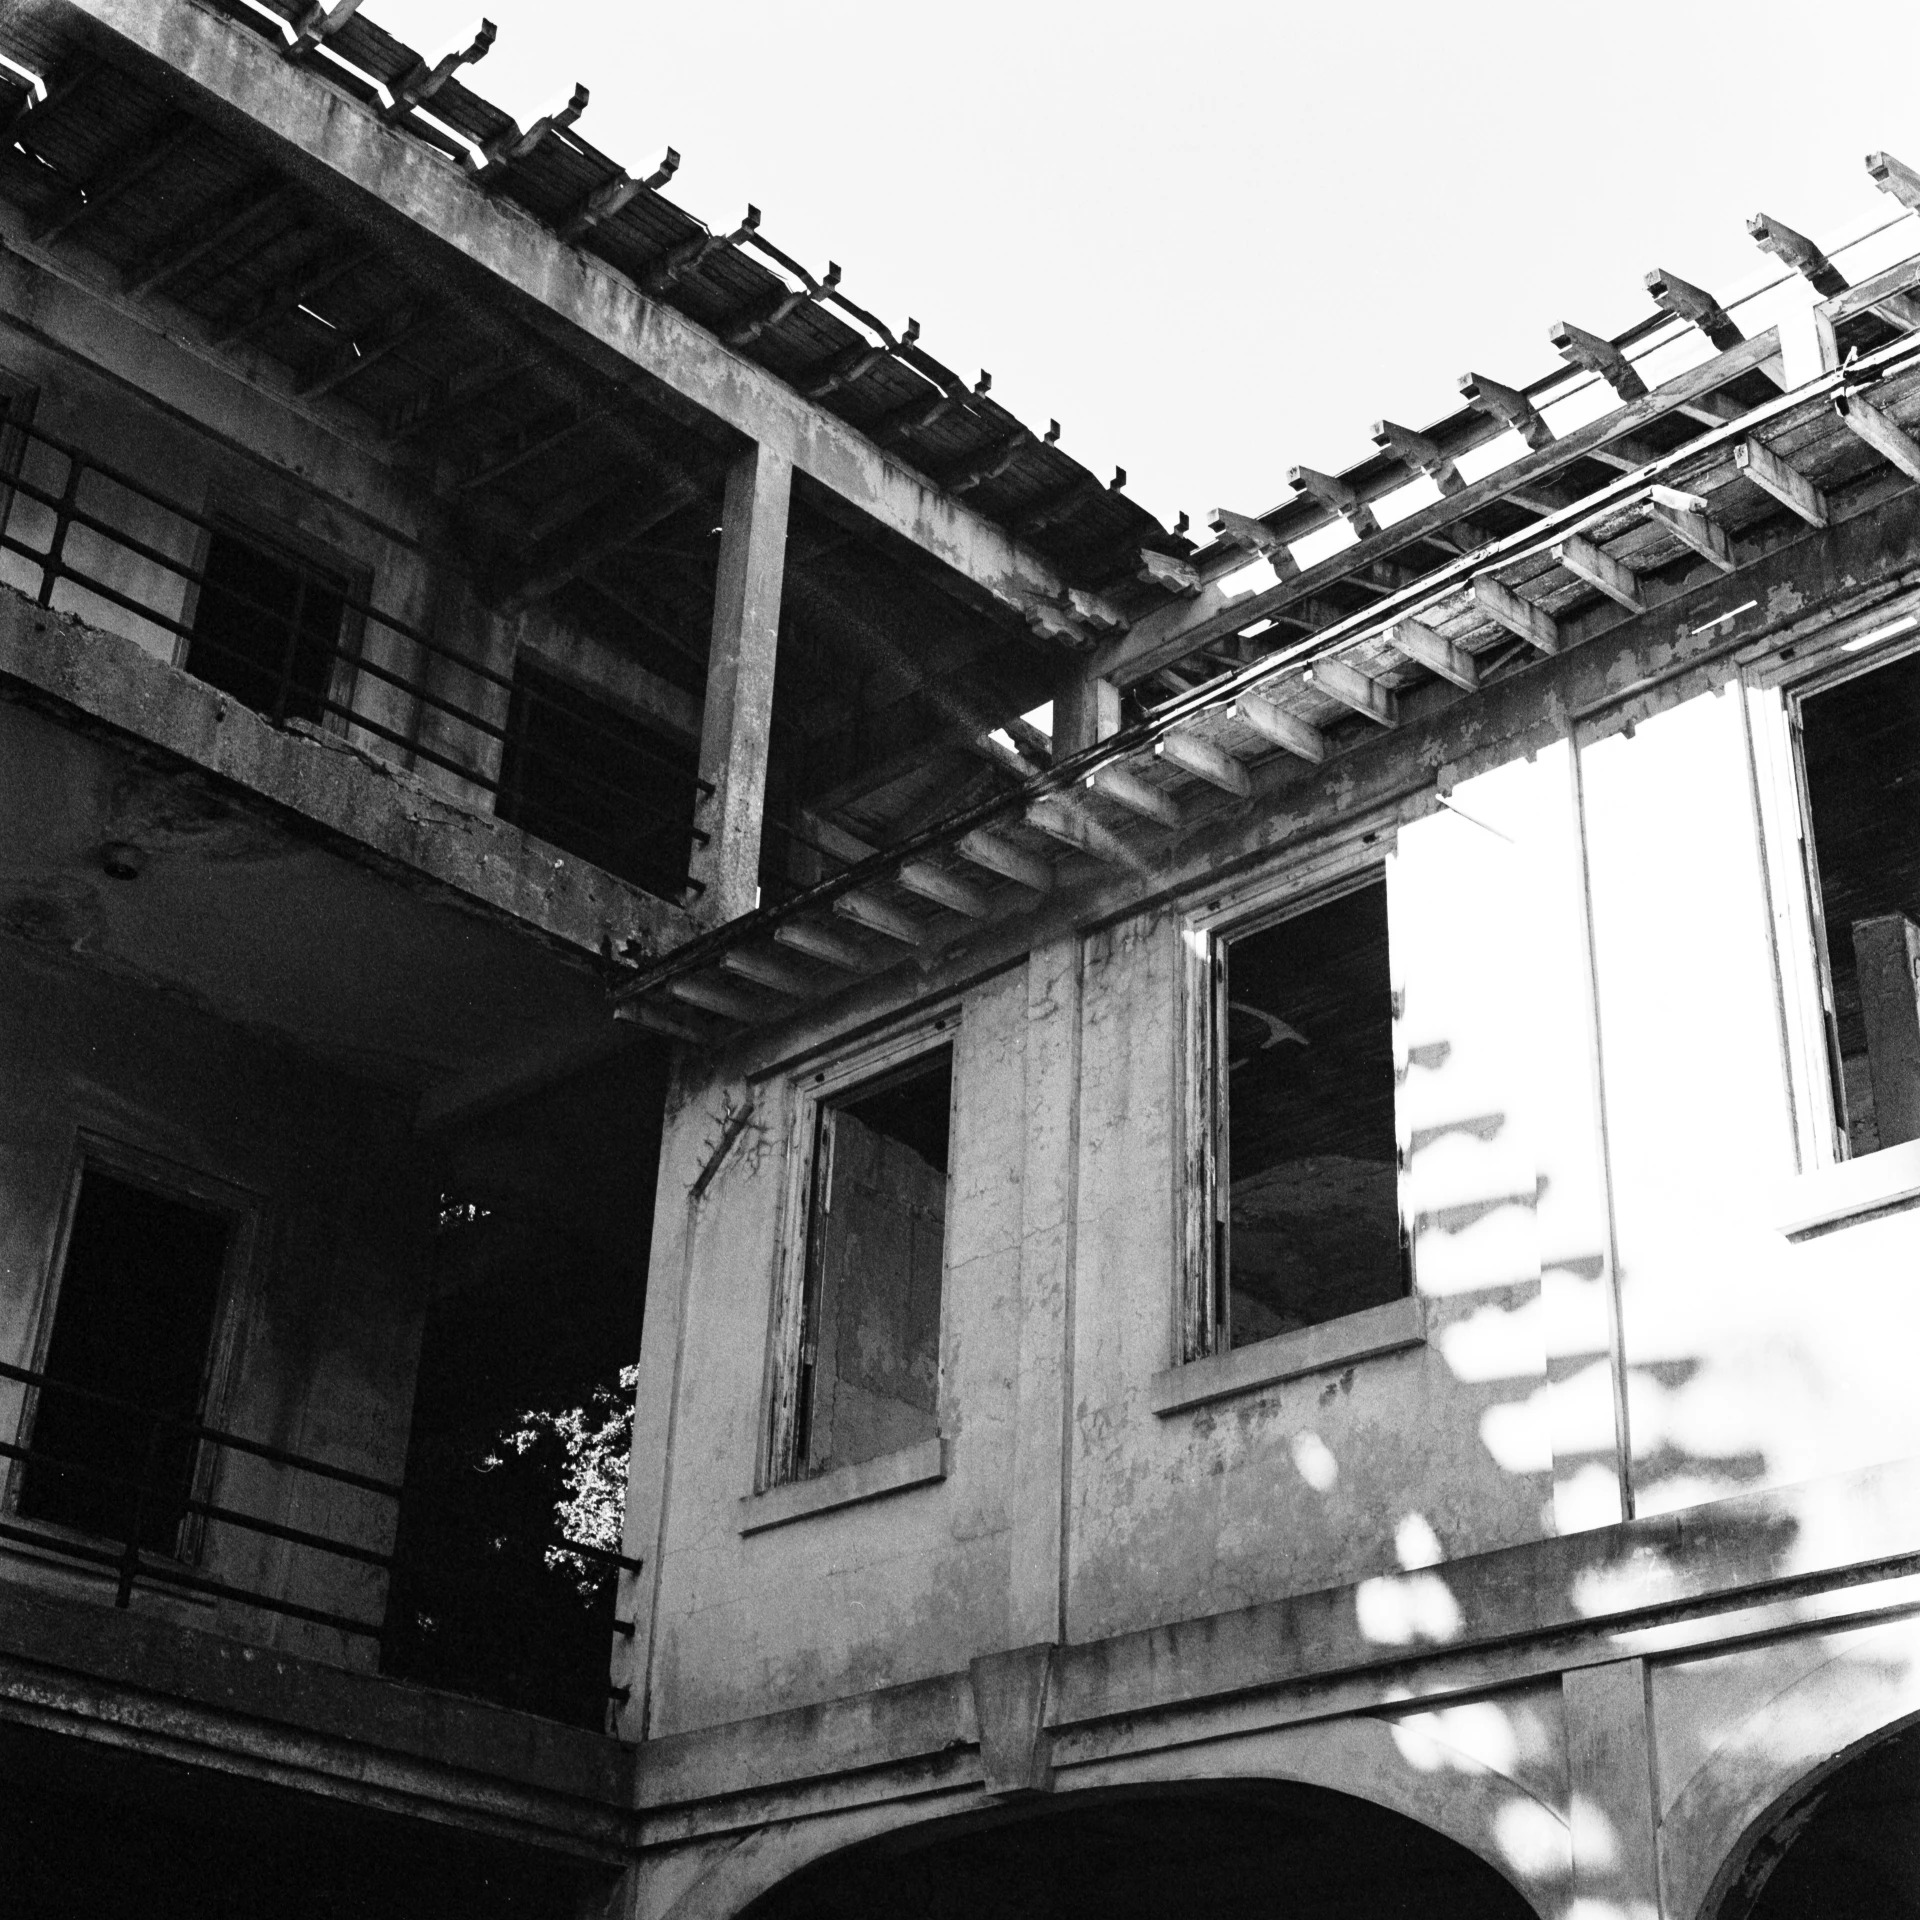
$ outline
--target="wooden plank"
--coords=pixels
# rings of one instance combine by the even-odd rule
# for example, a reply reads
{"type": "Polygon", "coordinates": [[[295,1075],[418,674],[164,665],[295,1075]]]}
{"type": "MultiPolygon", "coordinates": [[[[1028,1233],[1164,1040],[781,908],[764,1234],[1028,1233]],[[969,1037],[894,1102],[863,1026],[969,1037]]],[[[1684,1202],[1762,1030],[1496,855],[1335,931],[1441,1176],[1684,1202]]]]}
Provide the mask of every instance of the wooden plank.
{"type": "Polygon", "coordinates": [[[1396,622],[1386,633],[1389,643],[1411,660],[1465,691],[1477,690],[1479,683],[1478,667],[1473,657],[1434,628],[1417,619],[1407,618],[1396,622]]]}
{"type": "Polygon", "coordinates": [[[1734,446],[1735,467],[1751,481],[1813,526],[1824,527],[1830,523],[1830,511],[1823,492],[1779,456],[1755,438],[1749,437],[1734,446]]]}
{"type": "Polygon", "coordinates": [[[1122,767],[1108,766],[1088,775],[1085,784],[1135,814],[1169,828],[1178,828],[1182,822],[1181,810],[1171,798],[1122,767]]]}
{"type": "Polygon", "coordinates": [[[1920,444],[1886,414],[1858,394],[1843,391],[1833,395],[1833,403],[1836,413],[1856,435],[1891,464],[1911,478],[1920,480],[1920,444]]]}
{"type": "Polygon", "coordinates": [[[1689,504],[1690,497],[1665,489],[1657,489],[1649,507],[1650,516],[1684,543],[1724,572],[1734,571],[1736,563],[1727,534],[1705,513],[1704,502],[1689,504]],[[1663,500],[1658,496],[1667,492],[1673,497],[1663,500]]]}
{"type": "Polygon", "coordinates": [[[926,932],[921,922],[876,894],[866,890],[857,890],[837,897],[832,904],[834,912],[860,926],[907,946],[918,947],[925,943],[926,932]]]}
{"type": "Polygon", "coordinates": [[[1378,725],[1392,727],[1398,724],[1397,702],[1390,691],[1346,661],[1329,657],[1314,662],[1303,671],[1302,680],[1378,725]]]}
{"type": "Polygon", "coordinates": [[[1174,729],[1155,742],[1156,757],[1236,797],[1247,798],[1251,793],[1250,776],[1241,762],[1217,745],[1194,734],[1174,729]]]}
{"type": "Polygon", "coordinates": [[[712,927],[752,911],[757,902],[759,854],[793,463],[770,447],[755,446],[734,460],[727,477],[703,716],[699,777],[711,787],[697,801],[695,826],[707,836],[692,853],[691,877],[704,885],[693,912],[699,925],[712,927]]]}
{"type": "Polygon", "coordinates": [[[1044,858],[984,830],[976,829],[955,843],[954,852],[971,863],[1036,892],[1048,892],[1054,884],[1053,868],[1044,858]]]}
{"type": "Polygon", "coordinates": [[[1475,602],[1487,615],[1543,653],[1553,654],[1561,650],[1557,624],[1545,610],[1524,599],[1505,584],[1484,573],[1473,579],[1472,588],[1475,602]]]}
{"type": "Polygon", "coordinates": [[[895,876],[897,884],[911,893],[970,918],[983,919],[990,917],[992,909],[989,897],[977,887],[927,861],[908,861],[899,868],[895,876]]]}
{"type": "Polygon", "coordinates": [[[1319,729],[1261,694],[1249,692],[1241,695],[1234,701],[1232,710],[1242,721],[1268,741],[1299,758],[1318,765],[1328,757],[1328,744],[1319,729]]]}
{"type": "Polygon", "coordinates": [[[1552,545],[1551,551],[1555,560],[1570,572],[1591,584],[1630,611],[1639,612],[1646,610],[1644,596],[1632,571],[1585,536],[1570,535],[1552,545]]]}
{"type": "Polygon", "coordinates": [[[795,919],[783,923],[772,932],[775,942],[823,963],[851,973],[864,973],[874,970],[874,959],[861,944],[829,926],[795,919]]]}
{"type": "Polygon", "coordinates": [[[1721,399],[1717,390],[1777,354],[1777,334],[1771,329],[1601,418],[1575,429],[1549,445],[1388,526],[1383,531],[1261,591],[1227,596],[1212,584],[1197,601],[1168,603],[1137,620],[1128,634],[1097,648],[1086,663],[1088,671],[1130,686],[1204,646],[1264,618],[1273,618],[1376,560],[1386,558],[1419,540],[1440,537],[1518,488],[1551,475],[1606,445],[1676,411],[1706,417],[1713,425],[1748,411],[1734,401],[1721,399]]]}

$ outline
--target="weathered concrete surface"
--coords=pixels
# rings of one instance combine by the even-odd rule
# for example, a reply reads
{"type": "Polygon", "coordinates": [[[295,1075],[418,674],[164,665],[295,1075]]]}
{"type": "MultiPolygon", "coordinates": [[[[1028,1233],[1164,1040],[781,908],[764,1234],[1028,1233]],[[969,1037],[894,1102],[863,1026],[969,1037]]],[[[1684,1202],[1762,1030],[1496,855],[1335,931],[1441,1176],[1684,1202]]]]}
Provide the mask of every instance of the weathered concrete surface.
{"type": "Polygon", "coordinates": [[[525,1840],[589,1859],[619,1860],[631,1828],[633,1753],[602,1736],[420,1687],[391,1682],[132,1614],[53,1601],[0,1582],[0,1716],[172,1759],[303,1787],[320,1794],[525,1840]]]}
{"type": "Polygon", "coordinates": [[[282,731],[204,683],[154,658],[134,642],[67,616],[44,611],[14,592],[0,592],[0,687],[16,698],[35,695],[153,746],[316,828],[335,846],[476,910],[510,919],[551,942],[596,955],[606,942],[633,941],[649,953],[685,934],[681,912],[487,814],[459,805],[402,769],[336,741],[282,731]]]}
{"type": "Polygon", "coordinates": [[[176,83],[200,95],[224,120],[285,143],[275,158],[300,166],[309,185],[351,201],[355,214],[413,251],[425,233],[440,236],[452,259],[473,263],[495,296],[510,295],[568,354],[592,353],[602,365],[655,381],[723,426],[785,454],[797,468],[1011,609],[1064,598],[1064,585],[1046,562],[986,520],[886,455],[868,440],[671,308],[651,301],[607,263],[565,244],[523,212],[474,191],[456,167],[309,73],[289,69],[265,42],[194,5],[155,10],[140,0],[75,0],[76,9],[166,67],[176,83]]]}

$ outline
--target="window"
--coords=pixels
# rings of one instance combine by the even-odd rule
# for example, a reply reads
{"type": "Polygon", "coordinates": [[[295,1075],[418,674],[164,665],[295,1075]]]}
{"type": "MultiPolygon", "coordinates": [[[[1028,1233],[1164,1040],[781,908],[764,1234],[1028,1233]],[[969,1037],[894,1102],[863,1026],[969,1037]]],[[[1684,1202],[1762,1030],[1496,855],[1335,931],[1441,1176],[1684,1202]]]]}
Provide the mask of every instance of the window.
{"type": "Polygon", "coordinates": [[[507,820],[662,897],[677,899],[685,887],[690,850],[696,758],[692,750],[521,660],[515,667],[496,813],[507,820]]]}
{"type": "Polygon", "coordinates": [[[1846,1153],[1855,1157],[1920,1136],[1920,1014],[1916,1014],[1916,967],[1920,965],[1920,717],[1920,655],[1912,655],[1799,698],[1799,735],[1812,846],[1810,863],[1827,988],[1825,1013],[1836,1122],[1846,1153]]]}
{"type": "Polygon", "coordinates": [[[14,1503],[19,1514],[164,1553],[179,1552],[200,1459],[199,1445],[183,1427],[204,1418],[217,1317],[236,1240],[237,1215],[209,1204],[170,1195],[88,1162],[80,1175],[42,1371],[55,1383],[39,1388],[14,1503]]]}
{"type": "Polygon", "coordinates": [[[347,581],[305,559],[227,530],[215,530],[210,538],[183,666],[193,675],[277,722],[294,719],[320,724],[328,713],[346,613],[347,581]]]}
{"type": "Polygon", "coordinates": [[[818,1085],[803,1100],[805,1230],[789,1350],[776,1400],[773,1479],[809,1477],[872,1460],[939,1435],[940,1344],[953,1052],[948,1044],[850,1084],[818,1085]]]}
{"type": "Polygon", "coordinates": [[[1401,1298],[1411,1287],[1400,1214],[1385,884],[1377,877],[1307,909],[1203,935],[1206,978],[1198,1024],[1199,1155],[1186,1357],[1224,1352],[1401,1298]]]}

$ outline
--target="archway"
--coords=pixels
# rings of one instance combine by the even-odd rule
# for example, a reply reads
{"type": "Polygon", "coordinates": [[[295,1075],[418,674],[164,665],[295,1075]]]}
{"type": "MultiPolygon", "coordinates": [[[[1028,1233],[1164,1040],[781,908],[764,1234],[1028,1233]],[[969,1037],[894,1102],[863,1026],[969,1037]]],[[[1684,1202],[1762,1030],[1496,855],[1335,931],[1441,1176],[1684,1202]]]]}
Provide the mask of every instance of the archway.
{"type": "Polygon", "coordinates": [[[818,1860],[747,1907],[741,1920],[875,1920],[910,1912],[927,1920],[973,1920],[984,1913],[1030,1920],[1149,1920],[1200,1912],[1215,1920],[1252,1920],[1283,1911],[1293,1920],[1375,1920],[1376,1916],[1418,1912],[1426,1920],[1534,1920],[1532,1907],[1492,1867],[1456,1842],[1400,1814],[1343,1793],[1288,1782],[1246,1781],[1132,1791],[1008,1807],[966,1819],[908,1829],[818,1860]]]}
{"type": "Polygon", "coordinates": [[[1746,1851],[1738,1872],[1716,1910],[1716,1920],[1793,1920],[1816,1911],[1825,1920],[1920,1920],[1920,1724],[1910,1724],[1901,1732],[1870,1742],[1777,1808],[1746,1851]]]}

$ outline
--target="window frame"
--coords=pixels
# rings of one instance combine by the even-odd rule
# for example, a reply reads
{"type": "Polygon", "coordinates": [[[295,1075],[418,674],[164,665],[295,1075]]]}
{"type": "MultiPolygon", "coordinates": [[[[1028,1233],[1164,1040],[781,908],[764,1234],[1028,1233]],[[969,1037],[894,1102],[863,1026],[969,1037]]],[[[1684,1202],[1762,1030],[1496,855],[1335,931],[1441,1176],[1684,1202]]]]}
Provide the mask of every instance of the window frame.
{"type": "MultiPolygon", "coordinates": [[[[799,1404],[809,1261],[814,1229],[813,1200],[821,1108],[865,1083],[911,1067],[915,1061],[950,1047],[953,1059],[948,1108],[948,1211],[942,1247],[939,1384],[936,1395],[936,1433],[944,1439],[949,1285],[952,1270],[954,1161],[960,1107],[962,1010],[956,1003],[919,1018],[911,1028],[856,1047],[789,1077],[786,1176],[778,1236],[762,1439],[754,1483],[756,1494],[829,1477],[806,1472],[798,1456],[802,1436],[799,1404]]],[[[851,1471],[868,1472],[874,1464],[866,1461],[851,1471]]]]}
{"type": "MultiPolygon", "coordinates": [[[[1176,1369],[1260,1349],[1298,1336],[1284,1332],[1235,1350],[1231,1343],[1229,1222],[1220,1222],[1221,1170],[1229,1164],[1230,1122],[1223,1057],[1228,1038],[1221,1000],[1228,980],[1220,959],[1230,943],[1310,913],[1375,884],[1388,888],[1395,837],[1389,828],[1365,831],[1359,846],[1344,848],[1314,864],[1267,877],[1188,912],[1181,922],[1180,1281],[1173,1357],[1176,1369]]],[[[1408,1296],[1418,1296],[1409,1246],[1403,1151],[1396,1169],[1396,1223],[1409,1276],[1408,1296]]],[[[1372,1308],[1357,1308],[1317,1326],[1337,1326],[1372,1308]]],[[[1396,1141],[1400,1134],[1396,1057],[1396,1141]]],[[[1389,993],[1399,1002],[1390,971],[1389,993]]]]}
{"type": "Polygon", "coordinates": [[[1843,1166],[1853,1161],[1846,1123],[1828,935],[1804,750],[1803,702],[1920,654],[1920,626],[1869,650],[1847,654],[1848,641],[1920,613],[1920,596],[1907,595],[1827,627],[1815,635],[1790,635],[1742,661],[1740,675],[1769,912],[1784,1069],[1802,1171],[1843,1166]]]}
{"type": "MultiPolygon", "coordinates": [[[[108,1136],[83,1129],[76,1134],[55,1229],[34,1304],[30,1369],[44,1371],[59,1310],[72,1231],[85,1176],[90,1168],[169,1200],[215,1209],[230,1216],[232,1225],[215,1300],[203,1377],[199,1421],[204,1426],[223,1428],[236,1383],[246,1305],[251,1297],[264,1208],[260,1196],[231,1182],[108,1136]]],[[[0,1475],[0,1510],[12,1524],[58,1539],[98,1544],[108,1538],[19,1511],[26,1462],[8,1458],[0,1475]]],[[[186,1568],[201,1565],[207,1544],[207,1516],[188,1513],[169,1561],[186,1568]]],[[[217,1449],[202,1441],[198,1447],[187,1497],[204,1502],[212,1500],[219,1464],[217,1449]]],[[[38,1410],[39,1388],[23,1388],[16,1403],[15,1443],[30,1448],[38,1410]]]]}

